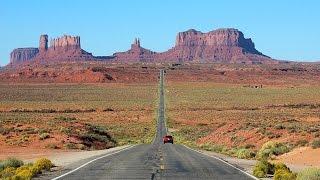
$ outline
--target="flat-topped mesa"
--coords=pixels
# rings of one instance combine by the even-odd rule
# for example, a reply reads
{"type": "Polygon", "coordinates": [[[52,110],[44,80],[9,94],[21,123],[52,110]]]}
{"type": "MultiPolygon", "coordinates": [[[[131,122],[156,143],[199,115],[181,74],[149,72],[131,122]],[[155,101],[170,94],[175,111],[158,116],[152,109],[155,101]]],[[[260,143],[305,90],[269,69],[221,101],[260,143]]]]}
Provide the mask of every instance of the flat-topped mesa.
{"type": "Polygon", "coordinates": [[[38,48],[16,48],[18,49],[14,49],[10,54],[10,64],[14,64],[28,61],[32,60],[39,52],[38,48]]]}
{"type": "Polygon", "coordinates": [[[207,61],[212,62],[255,63],[259,63],[272,61],[272,59],[264,55],[260,52],[255,49],[255,45],[250,38],[246,39],[241,31],[231,28],[225,29],[219,29],[205,33],[191,29],[187,31],[178,33],[176,40],[175,47],[174,47],[166,52],[160,53],[157,57],[158,60],[163,59],[175,61],[207,61]]]}
{"type": "Polygon", "coordinates": [[[65,35],[64,36],[57,38],[51,39],[50,42],[50,47],[48,48],[56,50],[57,49],[62,49],[66,50],[73,49],[81,49],[80,41],[80,37],[79,36],[75,36],[65,35]]]}
{"type": "Polygon", "coordinates": [[[131,49],[127,50],[129,51],[122,52],[118,52],[113,54],[115,60],[120,60],[126,62],[138,62],[136,61],[147,62],[154,61],[154,56],[156,53],[140,46],[140,40],[139,38],[135,38],[134,42],[131,45],[131,49]]]}

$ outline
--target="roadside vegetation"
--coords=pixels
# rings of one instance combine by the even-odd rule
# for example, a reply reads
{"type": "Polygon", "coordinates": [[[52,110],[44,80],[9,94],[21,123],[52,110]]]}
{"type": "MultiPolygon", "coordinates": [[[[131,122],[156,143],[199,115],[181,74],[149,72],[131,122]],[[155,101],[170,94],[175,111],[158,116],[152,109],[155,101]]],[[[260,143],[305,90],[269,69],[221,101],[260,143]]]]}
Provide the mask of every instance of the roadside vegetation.
{"type": "Polygon", "coordinates": [[[49,160],[45,158],[41,158],[37,160],[33,163],[30,163],[24,164],[24,162],[18,159],[14,158],[11,157],[4,160],[0,161],[0,179],[21,180],[27,180],[31,179],[44,172],[45,171],[50,171],[50,169],[54,166],[52,162],[49,160]]]}

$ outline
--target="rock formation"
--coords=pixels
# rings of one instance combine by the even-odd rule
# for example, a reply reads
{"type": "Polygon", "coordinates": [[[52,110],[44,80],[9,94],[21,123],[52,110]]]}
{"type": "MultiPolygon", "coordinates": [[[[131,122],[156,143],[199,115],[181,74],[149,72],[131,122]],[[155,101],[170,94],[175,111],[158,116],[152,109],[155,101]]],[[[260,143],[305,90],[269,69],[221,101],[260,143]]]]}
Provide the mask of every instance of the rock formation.
{"type": "Polygon", "coordinates": [[[40,38],[39,45],[39,49],[40,53],[42,53],[46,51],[47,51],[48,47],[48,35],[41,35],[40,38]]]}
{"type": "Polygon", "coordinates": [[[12,51],[10,58],[10,63],[15,64],[27,61],[45,62],[60,61],[64,61],[87,60],[106,60],[112,58],[108,56],[103,56],[95,57],[91,54],[81,49],[80,40],[79,36],[72,37],[74,36],[65,35],[61,37],[57,38],[51,39],[49,48],[48,45],[48,35],[41,35],[39,42],[39,48],[19,48],[12,51]]]}
{"type": "Polygon", "coordinates": [[[184,62],[188,61],[205,62],[237,63],[255,64],[270,63],[277,63],[277,61],[273,60],[269,57],[264,55],[256,49],[254,44],[250,38],[246,40],[242,32],[236,29],[228,28],[230,29],[220,29],[204,33],[191,29],[187,31],[178,33],[174,47],[165,52],[160,53],[156,53],[147,49],[140,47],[140,40],[136,38],[134,42],[131,46],[131,49],[125,52],[115,53],[114,56],[117,61],[130,62],[171,62],[184,62]]]}
{"type": "Polygon", "coordinates": [[[39,51],[38,48],[17,48],[12,51],[10,55],[10,63],[13,64],[19,63],[31,60],[32,59],[37,55],[39,51]]]}
{"type": "Polygon", "coordinates": [[[255,49],[254,44],[251,39],[246,39],[241,31],[234,29],[220,29],[212,31],[205,33],[191,29],[189,30],[184,32],[179,32],[176,38],[176,43],[174,47],[166,52],[158,54],[156,59],[159,60],[164,59],[168,61],[195,61],[218,62],[247,63],[251,64],[252,63],[273,62],[270,58],[264,55],[255,49]]]}
{"type": "Polygon", "coordinates": [[[278,61],[274,60],[255,49],[255,45],[250,38],[245,38],[242,32],[236,29],[229,28],[225,29],[219,29],[205,33],[191,29],[187,31],[178,33],[176,40],[175,46],[167,51],[159,53],[141,47],[140,40],[136,38],[128,51],[114,53],[113,56],[95,56],[81,49],[80,38],[79,36],[74,36],[65,35],[61,37],[52,39],[50,42],[50,46],[48,47],[48,35],[40,35],[39,48],[29,48],[15,49],[11,54],[11,63],[16,63],[31,60],[43,62],[59,61],[96,60],[114,60],[118,62],[188,62],[192,61],[197,62],[210,62],[233,63],[258,64],[263,64],[278,63],[278,61]]]}
{"type": "Polygon", "coordinates": [[[61,49],[65,50],[74,49],[79,49],[81,48],[80,43],[80,37],[78,36],[73,37],[71,36],[65,35],[59,38],[52,39],[50,42],[50,48],[56,50],[61,49]]]}
{"type": "Polygon", "coordinates": [[[93,55],[81,49],[80,41],[80,37],[78,36],[74,36],[65,35],[61,37],[52,39],[50,41],[50,46],[47,45],[48,41],[47,40],[47,35],[42,35],[40,38],[40,45],[39,49],[43,49],[35,58],[35,60],[42,61],[58,61],[79,60],[90,60],[94,59],[93,55]],[[47,48],[43,48],[45,47],[49,47],[47,48]]]}
{"type": "Polygon", "coordinates": [[[139,38],[135,38],[135,39],[132,45],[131,44],[131,49],[125,52],[120,52],[113,54],[115,60],[130,62],[138,62],[136,61],[149,62],[154,61],[155,55],[156,53],[140,46],[140,40],[139,38]]]}

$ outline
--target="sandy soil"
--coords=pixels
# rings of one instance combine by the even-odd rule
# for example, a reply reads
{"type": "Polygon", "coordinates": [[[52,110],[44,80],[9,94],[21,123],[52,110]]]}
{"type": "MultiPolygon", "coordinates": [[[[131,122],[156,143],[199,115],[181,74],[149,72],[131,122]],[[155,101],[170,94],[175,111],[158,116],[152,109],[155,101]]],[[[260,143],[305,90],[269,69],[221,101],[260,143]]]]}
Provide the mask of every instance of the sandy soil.
{"type": "Polygon", "coordinates": [[[57,150],[43,149],[39,149],[21,148],[1,149],[0,155],[0,159],[4,159],[8,157],[17,157],[15,158],[21,159],[26,162],[31,162],[38,158],[45,157],[49,159],[57,166],[66,166],[78,161],[86,159],[91,157],[113,152],[128,147],[128,145],[124,145],[126,146],[121,146],[113,148],[103,150],[89,151],[75,151],[57,150]]]}
{"type": "Polygon", "coordinates": [[[302,147],[300,148],[294,149],[294,150],[288,153],[282,155],[278,157],[276,161],[280,161],[285,163],[290,169],[296,172],[308,167],[316,167],[320,168],[320,148],[314,149],[310,147],[302,147]]]}

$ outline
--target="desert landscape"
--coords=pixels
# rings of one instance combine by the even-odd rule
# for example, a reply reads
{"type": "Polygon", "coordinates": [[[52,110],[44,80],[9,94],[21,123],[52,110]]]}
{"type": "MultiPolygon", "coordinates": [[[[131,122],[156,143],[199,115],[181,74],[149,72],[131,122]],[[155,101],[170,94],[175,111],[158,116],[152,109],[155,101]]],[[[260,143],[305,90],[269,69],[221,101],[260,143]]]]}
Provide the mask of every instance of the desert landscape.
{"type": "MultiPolygon", "coordinates": [[[[171,179],[264,179],[287,180],[320,180],[320,61],[296,60],[273,57],[272,51],[280,52],[286,48],[276,45],[284,40],[279,37],[291,36],[288,44],[292,45],[299,44],[299,48],[296,53],[306,54],[311,51],[303,49],[298,42],[301,35],[295,35],[293,30],[277,34],[270,30],[270,36],[259,39],[259,33],[266,32],[258,28],[249,31],[248,23],[242,26],[235,25],[227,28],[203,28],[198,18],[194,25],[179,26],[180,21],[164,27],[175,30],[175,38],[170,37],[173,45],[155,49],[145,48],[151,44],[161,44],[168,41],[167,34],[156,28],[152,29],[150,33],[130,30],[131,26],[138,27],[144,18],[151,24],[168,22],[170,18],[159,22],[137,16],[145,13],[137,10],[131,15],[137,19],[129,21],[123,20],[127,27],[114,30],[115,26],[110,22],[107,28],[99,22],[99,28],[86,32],[97,25],[83,20],[77,23],[87,26],[78,29],[86,29],[84,34],[69,30],[73,22],[65,25],[66,30],[57,31],[43,27],[36,34],[20,33],[29,38],[26,43],[16,37],[7,42],[14,45],[8,59],[0,69],[0,180],[55,179],[171,179]],[[118,46],[129,36],[133,41],[130,46],[118,46]],[[89,39],[94,33],[99,34],[94,43],[89,39]],[[256,46],[254,40],[260,43],[264,40],[267,44],[256,46]],[[96,47],[101,55],[95,55],[92,47],[96,47]],[[147,40],[148,35],[162,42],[147,40]],[[102,38],[101,31],[110,41],[102,38]],[[101,51],[105,46],[110,49],[101,51]]],[[[107,9],[117,9],[117,5],[107,9]]],[[[237,11],[240,16],[245,11],[237,11]]]]}

